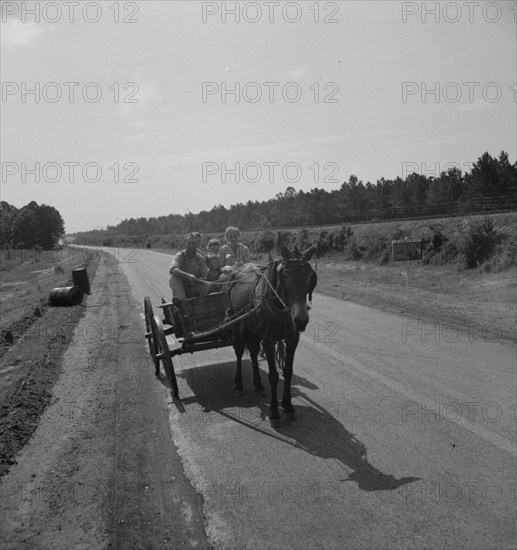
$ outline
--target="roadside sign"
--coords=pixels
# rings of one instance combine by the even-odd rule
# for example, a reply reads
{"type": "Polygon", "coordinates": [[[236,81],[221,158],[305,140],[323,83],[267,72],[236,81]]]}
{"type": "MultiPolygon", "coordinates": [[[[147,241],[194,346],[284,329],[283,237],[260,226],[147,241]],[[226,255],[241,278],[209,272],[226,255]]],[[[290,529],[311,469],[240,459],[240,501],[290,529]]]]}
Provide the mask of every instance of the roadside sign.
{"type": "Polygon", "coordinates": [[[392,241],[392,245],[393,261],[422,260],[422,241],[392,241]]]}

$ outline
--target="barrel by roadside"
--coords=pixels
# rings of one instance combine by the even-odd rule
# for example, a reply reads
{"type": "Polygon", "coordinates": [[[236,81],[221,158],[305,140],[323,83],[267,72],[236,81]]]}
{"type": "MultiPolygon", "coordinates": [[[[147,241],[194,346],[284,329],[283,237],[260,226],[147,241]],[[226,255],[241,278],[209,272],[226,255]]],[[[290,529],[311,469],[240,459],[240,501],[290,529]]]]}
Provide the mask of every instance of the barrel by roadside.
{"type": "Polygon", "coordinates": [[[87,268],[77,268],[72,270],[72,277],[74,285],[78,287],[86,294],[91,294],[91,291],[87,272],[87,268]]]}
{"type": "Polygon", "coordinates": [[[54,306],[72,306],[81,304],[83,300],[83,291],[77,286],[73,286],[71,287],[64,287],[56,288],[52,289],[50,293],[49,298],[50,303],[54,306]]]}

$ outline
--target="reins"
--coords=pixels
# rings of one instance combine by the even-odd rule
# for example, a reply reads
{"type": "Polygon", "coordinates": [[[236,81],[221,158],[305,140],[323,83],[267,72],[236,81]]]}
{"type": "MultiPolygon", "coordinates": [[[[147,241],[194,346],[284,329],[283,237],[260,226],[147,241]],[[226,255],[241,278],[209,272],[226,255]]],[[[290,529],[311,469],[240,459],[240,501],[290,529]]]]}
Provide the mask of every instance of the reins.
{"type": "MultiPolygon", "coordinates": [[[[271,283],[268,277],[268,274],[278,267],[279,263],[278,261],[273,261],[268,267],[261,275],[261,278],[257,281],[256,290],[263,278],[276,298],[277,298],[282,306],[282,308],[280,311],[287,309],[287,306],[271,283]]],[[[261,301],[261,305],[264,307],[264,303],[266,300],[267,291],[267,287],[257,298],[261,301]]]]}
{"type": "MultiPolygon", "coordinates": [[[[255,303],[263,308],[274,314],[287,310],[288,306],[275,287],[271,284],[270,275],[274,270],[282,266],[279,270],[278,276],[280,277],[280,272],[287,267],[288,264],[297,264],[312,270],[309,263],[300,259],[290,259],[288,260],[276,260],[272,262],[263,270],[255,284],[255,303]],[[273,294],[273,298],[276,298],[281,306],[281,308],[276,307],[267,299],[268,287],[273,294]],[[257,290],[262,284],[266,288],[258,294],[257,290]]],[[[249,281],[242,281],[229,279],[224,281],[201,281],[207,284],[220,286],[242,284],[249,284],[249,281]]],[[[308,307],[310,308],[313,300],[309,299],[308,307]]]]}

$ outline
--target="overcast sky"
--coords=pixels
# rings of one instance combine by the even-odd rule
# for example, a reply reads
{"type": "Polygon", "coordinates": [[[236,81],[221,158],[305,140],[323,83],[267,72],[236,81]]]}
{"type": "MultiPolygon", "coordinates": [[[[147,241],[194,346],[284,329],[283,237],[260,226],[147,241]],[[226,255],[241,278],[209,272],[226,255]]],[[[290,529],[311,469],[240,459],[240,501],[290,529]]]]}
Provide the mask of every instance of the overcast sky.
{"type": "Polygon", "coordinates": [[[433,13],[436,2],[283,2],[186,2],[166,0],[133,2],[38,2],[2,2],[1,115],[2,199],[20,208],[32,200],[56,207],[63,216],[67,232],[104,227],[131,217],[146,217],[209,210],[215,205],[267,199],[291,186],[297,189],[336,189],[353,173],[365,183],[423,170],[434,176],[450,162],[465,169],[485,151],[497,156],[504,149],[515,162],[516,140],[516,2],[442,2],[440,11],[433,13]],[[240,8],[237,22],[233,8],[240,8]]]}

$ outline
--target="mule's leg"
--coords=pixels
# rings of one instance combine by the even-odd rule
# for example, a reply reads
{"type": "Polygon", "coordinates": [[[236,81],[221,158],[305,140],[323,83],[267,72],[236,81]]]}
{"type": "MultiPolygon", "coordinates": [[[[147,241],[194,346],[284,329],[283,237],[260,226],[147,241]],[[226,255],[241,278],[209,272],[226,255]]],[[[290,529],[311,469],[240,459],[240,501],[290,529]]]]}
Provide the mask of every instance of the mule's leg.
{"type": "Polygon", "coordinates": [[[283,376],[284,374],[284,385],[282,401],[282,406],[284,410],[284,413],[289,420],[296,420],[296,413],[291,401],[291,382],[293,371],[294,358],[299,339],[299,333],[295,330],[293,334],[288,336],[286,343],[286,356],[283,376]]]}
{"type": "Polygon", "coordinates": [[[238,338],[233,345],[237,360],[237,366],[235,378],[235,386],[234,390],[238,396],[243,396],[244,390],[242,380],[242,358],[245,348],[245,344],[242,339],[238,338]]]}
{"type": "Polygon", "coordinates": [[[252,364],[253,374],[253,381],[255,388],[255,392],[261,396],[265,396],[265,392],[261,380],[260,373],[258,365],[258,356],[260,348],[260,336],[251,338],[248,342],[248,351],[249,349],[252,364]]]}
{"type": "Polygon", "coordinates": [[[277,389],[279,378],[275,363],[275,352],[274,341],[265,339],[263,341],[264,350],[266,354],[269,370],[268,378],[271,392],[271,401],[270,422],[271,426],[275,428],[280,426],[280,416],[278,408],[277,389]]]}

